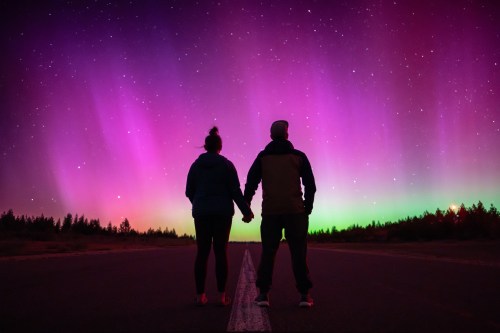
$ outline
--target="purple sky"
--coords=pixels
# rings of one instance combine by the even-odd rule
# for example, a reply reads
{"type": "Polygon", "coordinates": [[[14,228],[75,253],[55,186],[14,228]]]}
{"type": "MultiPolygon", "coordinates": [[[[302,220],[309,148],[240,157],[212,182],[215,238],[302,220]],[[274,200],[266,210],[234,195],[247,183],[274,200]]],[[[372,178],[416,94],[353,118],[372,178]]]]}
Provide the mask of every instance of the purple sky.
{"type": "MultiPolygon", "coordinates": [[[[500,5],[494,1],[228,1],[5,1],[0,3],[1,68],[0,75],[0,212],[13,208],[15,214],[62,217],[69,212],[118,225],[126,216],[136,230],[175,228],[177,232],[194,234],[189,201],[183,196],[188,168],[202,151],[203,140],[211,126],[218,125],[224,143],[222,154],[235,163],[243,189],[246,174],[257,153],[268,143],[270,122],[280,118],[290,121],[290,141],[308,155],[319,187],[310,226],[314,229],[391,221],[463,203],[469,206],[480,201],[500,207],[500,5]]],[[[232,240],[258,239],[259,217],[250,225],[243,224],[238,211],[233,222],[232,240]]],[[[261,195],[259,191],[251,205],[257,216],[260,212],[261,195]]]]}

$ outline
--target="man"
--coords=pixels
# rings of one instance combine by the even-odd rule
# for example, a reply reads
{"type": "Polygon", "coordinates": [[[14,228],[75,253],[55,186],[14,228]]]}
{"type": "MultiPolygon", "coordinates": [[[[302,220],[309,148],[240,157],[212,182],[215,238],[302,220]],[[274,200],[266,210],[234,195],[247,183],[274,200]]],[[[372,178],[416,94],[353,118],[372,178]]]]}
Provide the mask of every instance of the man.
{"type": "Polygon", "coordinates": [[[288,122],[284,120],[278,120],[271,125],[271,142],[257,156],[248,173],[244,196],[249,205],[261,180],[263,193],[261,230],[262,252],[257,274],[256,284],[260,291],[255,302],[260,306],[269,307],[269,293],[271,286],[275,257],[281,241],[283,228],[290,252],[296,287],[300,294],[299,307],[310,307],[314,304],[308,290],[312,287],[307,262],[307,249],[308,217],[313,208],[314,196],[316,190],[315,181],[309,161],[304,153],[295,149],[288,139],[288,122]],[[304,194],[302,193],[301,180],[304,187],[304,194]]]}

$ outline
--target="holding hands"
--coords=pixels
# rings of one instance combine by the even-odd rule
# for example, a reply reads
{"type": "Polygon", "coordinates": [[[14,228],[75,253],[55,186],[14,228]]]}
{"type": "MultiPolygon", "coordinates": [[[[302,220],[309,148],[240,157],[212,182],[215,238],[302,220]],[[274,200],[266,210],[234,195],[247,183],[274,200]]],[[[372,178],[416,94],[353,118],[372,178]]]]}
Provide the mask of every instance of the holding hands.
{"type": "Polygon", "coordinates": [[[242,221],[246,223],[252,222],[251,221],[254,217],[253,211],[250,215],[243,216],[242,221]]]}

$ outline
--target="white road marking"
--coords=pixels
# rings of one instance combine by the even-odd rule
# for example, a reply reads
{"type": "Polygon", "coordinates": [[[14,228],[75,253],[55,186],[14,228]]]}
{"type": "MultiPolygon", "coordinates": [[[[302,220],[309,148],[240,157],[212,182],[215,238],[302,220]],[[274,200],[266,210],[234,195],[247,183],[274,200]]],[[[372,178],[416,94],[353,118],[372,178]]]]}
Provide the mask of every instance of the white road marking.
{"type": "Polygon", "coordinates": [[[257,290],[255,285],[256,275],[254,267],[249,250],[246,248],[244,255],[232,308],[230,318],[227,329],[228,332],[259,331],[271,331],[271,327],[267,310],[269,309],[260,307],[255,304],[254,300],[257,295],[257,290]]]}

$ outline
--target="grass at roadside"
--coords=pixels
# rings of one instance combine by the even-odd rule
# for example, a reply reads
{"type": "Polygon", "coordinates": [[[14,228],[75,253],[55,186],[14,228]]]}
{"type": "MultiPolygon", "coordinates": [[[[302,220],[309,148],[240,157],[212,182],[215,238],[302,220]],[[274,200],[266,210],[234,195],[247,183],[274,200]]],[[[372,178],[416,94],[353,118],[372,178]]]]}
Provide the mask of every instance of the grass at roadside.
{"type": "Polygon", "coordinates": [[[87,236],[76,236],[72,237],[55,237],[49,240],[31,240],[19,238],[7,239],[0,240],[0,257],[27,256],[31,255],[69,253],[95,251],[108,251],[138,249],[155,248],[189,245],[194,243],[192,239],[179,238],[175,239],[171,238],[149,238],[125,237],[87,236]]]}

